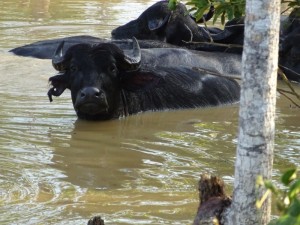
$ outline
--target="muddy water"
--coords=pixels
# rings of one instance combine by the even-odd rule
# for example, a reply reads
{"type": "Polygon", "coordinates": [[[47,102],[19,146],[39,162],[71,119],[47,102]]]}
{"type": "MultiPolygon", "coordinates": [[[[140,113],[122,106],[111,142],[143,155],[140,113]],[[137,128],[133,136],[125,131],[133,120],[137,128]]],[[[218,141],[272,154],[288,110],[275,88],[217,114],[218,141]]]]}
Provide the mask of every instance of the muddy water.
{"type": "MultiPolygon", "coordinates": [[[[69,91],[49,104],[46,94],[49,87],[46,80],[55,73],[49,61],[14,56],[8,53],[8,49],[43,39],[85,34],[101,37],[109,37],[111,29],[135,17],[155,1],[143,1],[49,0],[2,0],[0,6],[0,213],[0,224],[85,224],[90,216],[101,215],[108,224],[190,224],[197,210],[197,183],[200,173],[207,172],[221,176],[231,188],[233,181],[233,170],[235,154],[238,110],[238,105],[205,109],[147,113],[111,121],[101,122],[89,122],[77,120],[71,103],[69,91]]],[[[278,100],[276,127],[276,150],[274,164],[274,181],[278,180],[278,174],[287,168],[300,165],[300,113],[283,97],[279,95],[278,100]]],[[[294,87],[300,92],[299,86],[294,87]]]]}

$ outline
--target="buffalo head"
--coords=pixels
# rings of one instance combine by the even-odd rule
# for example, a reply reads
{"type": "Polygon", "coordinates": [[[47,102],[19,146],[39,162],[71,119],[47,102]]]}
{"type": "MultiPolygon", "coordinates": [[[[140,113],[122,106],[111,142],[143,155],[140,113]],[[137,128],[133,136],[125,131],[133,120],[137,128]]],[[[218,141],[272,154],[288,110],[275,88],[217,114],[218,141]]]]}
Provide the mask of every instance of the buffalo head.
{"type": "Polygon", "coordinates": [[[79,118],[88,119],[107,119],[114,117],[114,113],[118,110],[118,104],[120,100],[120,74],[124,72],[133,71],[137,70],[140,66],[141,56],[139,45],[135,39],[133,41],[132,57],[127,55],[115,45],[110,43],[104,43],[96,45],[80,44],[71,47],[63,54],[63,42],[59,45],[52,60],[53,67],[60,72],[59,74],[50,78],[49,81],[52,86],[48,92],[49,100],[52,101],[52,96],[59,96],[63,93],[65,89],[70,89],[74,108],[79,118]]]}
{"type": "MultiPolygon", "coordinates": [[[[201,29],[190,15],[184,4],[178,3],[175,10],[170,10],[168,6],[168,1],[161,1],[156,3],[143,12],[138,18],[124,25],[117,28],[112,31],[112,37],[116,39],[121,39],[130,38],[134,36],[138,39],[158,40],[177,45],[184,45],[184,42],[197,41],[203,41],[208,40],[204,30],[201,29]]],[[[210,12],[207,18],[208,20],[213,12],[214,8],[212,6],[210,12]]]]}

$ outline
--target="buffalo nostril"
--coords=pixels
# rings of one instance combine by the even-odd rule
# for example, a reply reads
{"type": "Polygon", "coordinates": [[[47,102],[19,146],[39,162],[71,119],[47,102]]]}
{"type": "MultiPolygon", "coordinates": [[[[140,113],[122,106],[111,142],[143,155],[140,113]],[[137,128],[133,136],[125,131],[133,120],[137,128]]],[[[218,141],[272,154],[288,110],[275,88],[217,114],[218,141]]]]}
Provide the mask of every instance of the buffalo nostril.
{"type": "Polygon", "coordinates": [[[97,88],[93,87],[85,87],[87,88],[82,89],[80,93],[80,98],[83,99],[102,98],[102,95],[103,91],[101,91],[97,88]]]}

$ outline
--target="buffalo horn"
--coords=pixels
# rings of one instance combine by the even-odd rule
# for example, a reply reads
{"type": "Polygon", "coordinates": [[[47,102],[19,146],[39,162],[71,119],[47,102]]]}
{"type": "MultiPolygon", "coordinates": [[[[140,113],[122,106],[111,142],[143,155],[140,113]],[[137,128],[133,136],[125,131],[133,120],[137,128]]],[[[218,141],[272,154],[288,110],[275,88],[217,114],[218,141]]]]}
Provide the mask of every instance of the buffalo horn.
{"type": "Polygon", "coordinates": [[[124,59],[127,65],[126,67],[130,67],[126,69],[129,71],[133,71],[136,70],[140,67],[141,59],[141,50],[138,42],[136,38],[134,36],[132,39],[133,46],[132,53],[133,51],[132,56],[125,55],[124,59]]]}
{"type": "Polygon", "coordinates": [[[64,41],[62,41],[58,46],[55,51],[54,55],[52,59],[52,64],[54,68],[58,71],[64,71],[65,69],[64,63],[65,59],[65,56],[64,58],[63,53],[64,41]]]}

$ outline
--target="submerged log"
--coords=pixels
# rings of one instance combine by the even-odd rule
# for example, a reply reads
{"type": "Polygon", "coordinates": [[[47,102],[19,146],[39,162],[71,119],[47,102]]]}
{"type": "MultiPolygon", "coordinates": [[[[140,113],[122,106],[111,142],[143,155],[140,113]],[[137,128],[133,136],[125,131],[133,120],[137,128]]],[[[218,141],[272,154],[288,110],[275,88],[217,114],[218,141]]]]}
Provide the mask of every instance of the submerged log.
{"type": "Polygon", "coordinates": [[[104,220],[102,220],[100,216],[96,216],[92,218],[88,221],[87,225],[106,225],[104,224],[104,220]]]}
{"type": "Polygon", "coordinates": [[[221,218],[222,220],[222,214],[226,208],[230,205],[232,201],[230,197],[226,195],[225,190],[225,185],[223,180],[217,177],[211,176],[206,174],[202,174],[199,183],[199,198],[200,202],[197,214],[194,220],[193,225],[222,225],[221,218]]]}

